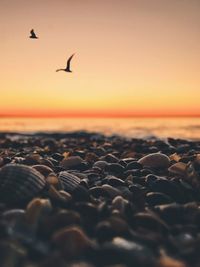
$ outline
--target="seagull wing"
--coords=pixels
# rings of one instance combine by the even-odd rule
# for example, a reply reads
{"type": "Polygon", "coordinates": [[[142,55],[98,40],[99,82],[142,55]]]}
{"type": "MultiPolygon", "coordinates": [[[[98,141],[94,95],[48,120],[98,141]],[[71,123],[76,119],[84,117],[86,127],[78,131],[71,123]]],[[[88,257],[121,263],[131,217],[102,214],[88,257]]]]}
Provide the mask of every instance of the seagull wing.
{"type": "Polygon", "coordinates": [[[69,71],[70,71],[70,64],[72,57],[73,59],[74,54],[73,53],[67,61],[67,63],[66,70],[69,71]]]}

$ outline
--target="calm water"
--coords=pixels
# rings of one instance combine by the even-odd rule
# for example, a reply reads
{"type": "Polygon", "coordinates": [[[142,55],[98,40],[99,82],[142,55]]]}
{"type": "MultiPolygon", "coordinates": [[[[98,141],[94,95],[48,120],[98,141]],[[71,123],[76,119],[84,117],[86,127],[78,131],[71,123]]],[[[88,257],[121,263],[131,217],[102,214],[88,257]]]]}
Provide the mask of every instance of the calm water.
{"type": "Polygon", "coordinates": [[[148,118],[110,119],[79,118],[54,118],[56,119],[46,118],[0,118],[0,132],[36,132],[40,131],[51,132],[66,132],[71,131],[82,130],[105,133],[106,135],[117,134],[129,137],[136,137],[140,138],[157,137],[161,138],[170,137],[182,138],[191,139],[200,139],[200,118],[148,118]]]}

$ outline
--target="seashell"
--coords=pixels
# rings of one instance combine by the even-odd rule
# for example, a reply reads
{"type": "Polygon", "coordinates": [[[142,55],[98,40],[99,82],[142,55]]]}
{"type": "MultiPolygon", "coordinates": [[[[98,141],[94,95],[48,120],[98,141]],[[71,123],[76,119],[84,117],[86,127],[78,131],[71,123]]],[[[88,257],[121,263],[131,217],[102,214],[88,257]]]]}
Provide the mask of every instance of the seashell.
{"type": "Polygon", "coordinates": [[[47,166],[51,168],[54,168],[54,164],[48,159],[45,158],[41,159],[40,164],[47,166]]]}
{"type": "Polygon", "coordinates": [[[71,201],[72,199],[71,193],[70,195],[68,192],[67,192],[63,190],[60,190],[59,193],[61,196],[62,197],[67,201],[71,201]]]}
{"type": "Polygon", "coordinates": [[[64,189],[65,190],[70,193],[72,192],[79,186],[81,179],[75,175],[70,173],[66,171],[62,171],[61,173],[60,171],[58,178],[59,178],[64,189]]]}
{"type": "Polygon", "coordinates": [[[47,176],[51,173],[53,173],[53,170],[49,167],[45,165],[41,165],[37,164],[39,165],[32,165],[34,166],[31,166],[39,172],[46,177],[47,176]]]}
{"type": "Polygon", "coordinates": [[[167,168],[169,166],[170,162],[170,160],[168,156],[164,154],[160,153],[153,153],[145,156],[137,161],[143,165],[143,167],[152,168],[167,168]]]}
{"type": "Polygon", "coordinates": [[[9,203],[27,201],[38,195],[45,187],[46,183],[45,179],[43,175],[33,168],[25,165],[15,164],[8,164],[6,165],[0,169],[0,198],[3,202],[7,202],[9,203]]]}
{"type": "Polygon", "coordinates": [[[65,158],[61,161],[60,166],[66,170],[67,170],[71,168],[75,168],[82,163],[83,163],[83,159],[79,156],[70,156],[72,157],[65,158]]]}
{"type": "Polygon", "coordinates": [[[186,164],[182,162],[178,162],[174,164],[168,168],[168,171],[171,173],[180,175],[184,175],[186,171],[187,164],[186,164]]]}

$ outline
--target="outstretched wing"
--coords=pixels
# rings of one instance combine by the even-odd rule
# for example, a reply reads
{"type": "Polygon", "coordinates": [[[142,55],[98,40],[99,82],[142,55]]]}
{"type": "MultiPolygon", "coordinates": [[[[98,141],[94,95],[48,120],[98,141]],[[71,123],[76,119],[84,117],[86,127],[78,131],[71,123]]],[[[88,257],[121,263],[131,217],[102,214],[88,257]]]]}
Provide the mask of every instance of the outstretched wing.
{"type": "Polygon", "coordinates": [[[66,70],[69,71],[70,71],[70,63],[74,55],[73,53],[67,61],[67,63],[66,70]]]}

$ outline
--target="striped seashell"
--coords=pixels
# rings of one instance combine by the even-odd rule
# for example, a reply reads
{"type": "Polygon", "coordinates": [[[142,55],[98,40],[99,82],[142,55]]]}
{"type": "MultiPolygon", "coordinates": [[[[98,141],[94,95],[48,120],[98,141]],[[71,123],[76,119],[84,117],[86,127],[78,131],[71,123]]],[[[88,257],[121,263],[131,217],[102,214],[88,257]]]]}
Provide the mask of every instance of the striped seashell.
{"type": "Polygon", "coordinates": [[[70,173],[66,171],[61,171],[63,172],[60,172],[58,177],[60,180],[64,190],[70,193],[74,191],[74,189],[75,189],[79,186],[81,179],[75,175],[70,173]]]}
{"type": "Polygon", "coordinates": [[[27,201],[33,198],[38,195],[38,193],[42,191],[45,187],[46,183],[45,179],[43,175],[33,168],[25,165],[19,164],[8,164],[6,165],[0,169],[0,199],[4,202],[9,203],[27,201]]]}
{"type": "Polygon", "coordinates": [[[36,165],[31,166],[39,172],[46,177],[51,173],[53,173],[53,170],[49,167],[45,165],[39,164],[37,165],[36,165]]]}

